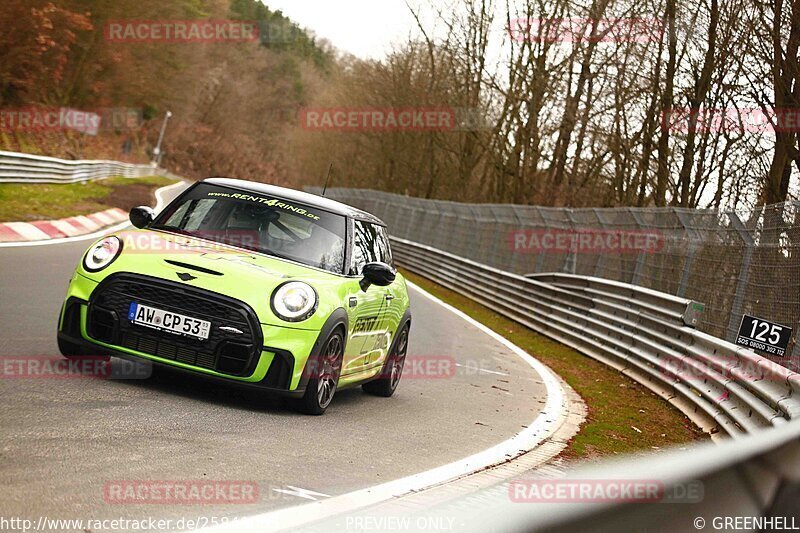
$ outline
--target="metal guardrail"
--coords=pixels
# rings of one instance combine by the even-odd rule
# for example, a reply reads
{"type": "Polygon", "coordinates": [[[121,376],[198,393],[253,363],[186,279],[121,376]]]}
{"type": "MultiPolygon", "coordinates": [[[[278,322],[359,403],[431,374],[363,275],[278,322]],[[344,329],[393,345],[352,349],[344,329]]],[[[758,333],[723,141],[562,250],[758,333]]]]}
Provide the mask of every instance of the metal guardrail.
{"type": "Polygon", "coordinates": [[[66,160],[50,157],[12,152],[0,151],[0,183],[73,183],[114,176],[131,177],[141,177],[163,172],[155,167],[148,165],[136,165],[114,161],[100,160],[66,160]]]}
{"type": "Polygon", "coordinates": [[[393,249],[398,263],[515,321],[555,339],[613,367],[660,394],[707,431],[735,437],[717,445],[703,445],[646,458],[637,458],[575,470],[563,482],[587,486],[627,480],[656,480],[666,494],[674,495],[698,482],[703,490],[698,500],[675,504],[610,501],[594,503],[556,502],[518,503],[511,497],[514,485],[480,493],[417,514],[428,520],[440,514],[444,520],[456,515],[468,531],[621,531],[646,529],[664,531],[726,529],[725,517],[752,521],[743,523],[750,530],[764,530],[797,516],[797,503],[800,499],[800,375],[745,349],[694,329],[703,304],[633,285],[591,277],[563,274],[516,275],[415,242],[394,238],[393,249]]]}
{"type": "Polygon", "coordinates": [[[523,276],[507,272],[427,246],[393,237],[393,250],[398,263],[444,286],[483,304],[511,319],[559,341],[620,371],[653,390],[678,408],[712,436],[727,435],[736,438],[764,429],[783,425],[791,419],[800,418],[800,375],[748,350],[694,329],[703,307],[700,303],[633,285],[590,277],[562,274],[523,276]]]}
{"type": "MultiPolygon", "coordinates": [[[[564,479],[552,480],[525,477],[430,508],[420,509],[406,516],[410,523],[458,523],[458,531],[491,532],[594,532],[639,531],[662,532],[709,531],[768,531],[800,528],[800,421],[795,420],[779,428],[753,435],[744,440],[694,446],[689,450],[674,450],[647,457],[620,460],[575,469],[564,479]],[[515,501],[516,487],[537,486],[543,494],[546,486],[601,487],[626,483],[656,485],[656,496],[650,501],[624,502],[622,497],[605,500],[601,497],[560,501],[555,497],[538,501],[515,501]]],[[[336,531],[333,527],[317,531],[336,531]]]]}

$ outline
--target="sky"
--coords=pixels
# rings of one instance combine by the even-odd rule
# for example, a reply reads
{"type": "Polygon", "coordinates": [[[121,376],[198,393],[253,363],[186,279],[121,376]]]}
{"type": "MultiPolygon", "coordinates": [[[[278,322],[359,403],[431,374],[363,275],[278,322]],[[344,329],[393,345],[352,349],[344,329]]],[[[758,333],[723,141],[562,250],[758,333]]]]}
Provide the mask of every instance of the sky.
{"type": "Polygon", "coordinates": [[[261,0],[271,9],[281,11],[302,27],[312,30],[317,36],[329,40],[335,47],[365,59],[382,59],[390,51],[393,43],[403,42],[416,24],[406,5],[405,0],[261,0]]]}

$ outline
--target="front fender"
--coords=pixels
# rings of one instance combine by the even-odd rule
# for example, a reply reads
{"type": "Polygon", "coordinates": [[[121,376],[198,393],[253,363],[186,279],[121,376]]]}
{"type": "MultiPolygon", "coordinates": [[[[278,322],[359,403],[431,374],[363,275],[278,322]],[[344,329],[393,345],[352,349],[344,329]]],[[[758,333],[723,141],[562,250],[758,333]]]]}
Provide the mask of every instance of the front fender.
{"type": "Polygon", "coordinates": [[[337,327],[341,327],[343,331],[343,338],[345,349],[347,341],[349,328],[349,319],[346,311],[342,308],[337,308],[331,313],[321,329],[311,350],[304,362],[297,361],[291,387],[292,390],[299,389],[304,389],[318,367],[315,363],[318,359],[327,339],[337,327]]]}

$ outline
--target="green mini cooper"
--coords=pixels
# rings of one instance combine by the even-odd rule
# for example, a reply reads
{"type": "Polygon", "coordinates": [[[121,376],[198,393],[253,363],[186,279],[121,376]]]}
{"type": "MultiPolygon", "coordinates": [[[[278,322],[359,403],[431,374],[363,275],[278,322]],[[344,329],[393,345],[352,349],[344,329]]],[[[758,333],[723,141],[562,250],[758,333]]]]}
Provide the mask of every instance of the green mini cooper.
{"type": "Polygon", "coordinates": [[[291,397],[303,413],[322,415],[339,389],[360,384],[366,392],[385,397],[393,395],[403,371],[411,321],[406,281],[394,270],[385,223],[370,214],[320,196],[248,181],[214,178],[195,183],[157,215],[148,207],[136,207],[129,215],[135,230],[120,232],[97,241],[89,248],[72,277],[59,320],[58,343],[63,356],[109,355],[161,364],[291,397]]]}

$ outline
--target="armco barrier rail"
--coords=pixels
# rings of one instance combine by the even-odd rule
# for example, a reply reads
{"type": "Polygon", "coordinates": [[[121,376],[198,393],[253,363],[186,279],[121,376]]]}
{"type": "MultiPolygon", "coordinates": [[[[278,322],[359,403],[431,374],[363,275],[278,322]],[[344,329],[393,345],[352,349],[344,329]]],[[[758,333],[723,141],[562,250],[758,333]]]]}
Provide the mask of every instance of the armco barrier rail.
{"type": "MultiPolygon", "coordinates": [[[[633,285],[591,277],[563,274],[521,275],[510,273],[428,246],[393,237],[391,246],[398,264],[609,365],[655,390],[708,430],[735,437],[651,455],[617,459],[570,470],[565,478],[538,477],[529,473],[498,485],[451,499],[434,497],[432,506],[399,501],[397,523],[462,531],[525,532],[708,531],[765,531],[800,528],[800,376],[752,352],[694,329],[703,310],[700,303],[633,285]],[[624,492],[626,487],[647,485],[653,493],[644,498],[624,492]]],[[[363,520],[382,517],[380,507],[325,519],[300,530],[309,532],[350,531],[363,520]]]]}
{"type": "MultiPolygon", "coordinates": [[[[462,497],[446,504],[420,510],[406,518],[412,523],[456,523],[458,531],[491,532],[607,532],[767,531],[796,530],[800,527],[800,422],[795,420],[779,428],[757,434],[740,441],[694,446],[689,450],[675,450],[646,457],[631,458],[575,469],[565,479],[551,480],[522,477],[508,484],[462,497]],[[547,494],[546,486],[565,488],[570,486],[590,489],[624,485],[628,482],[656,486],[656,497],[649,501],[624,501],[623,495],[607,501],[590,491],[591,497],[559,500],[554,497],[531,501],[519,500],[526,487],[538,487],[540,494],[547,494]]],[[[310,531],[336,531],[336,527],[317,527],[310,531]]]]}
{"type": "Polygon", "coordinates": [[[694,329],[703,304],[628,284],[574,275],[552,274],[527,277],[507,272],[433,248],[402,239],[393,239],[393,252],[399,264],[461,294],[471,298],[524,325],[553,338],[613,367],[657,392],[712,435],[727,435],[737,438],[763,429],[782,425],[800,416],[800,375],[747,350],[694,329]]]}
{"type": "Polygon", "coordinates": [[[133,177],[141,177],[159,173],[158,169],[149,165],[137,165],[113,161],[97,160],[66,160],[50,157],[11,152],[0,151],[0,183],[72,183],[114,176],[133,177]]]}

